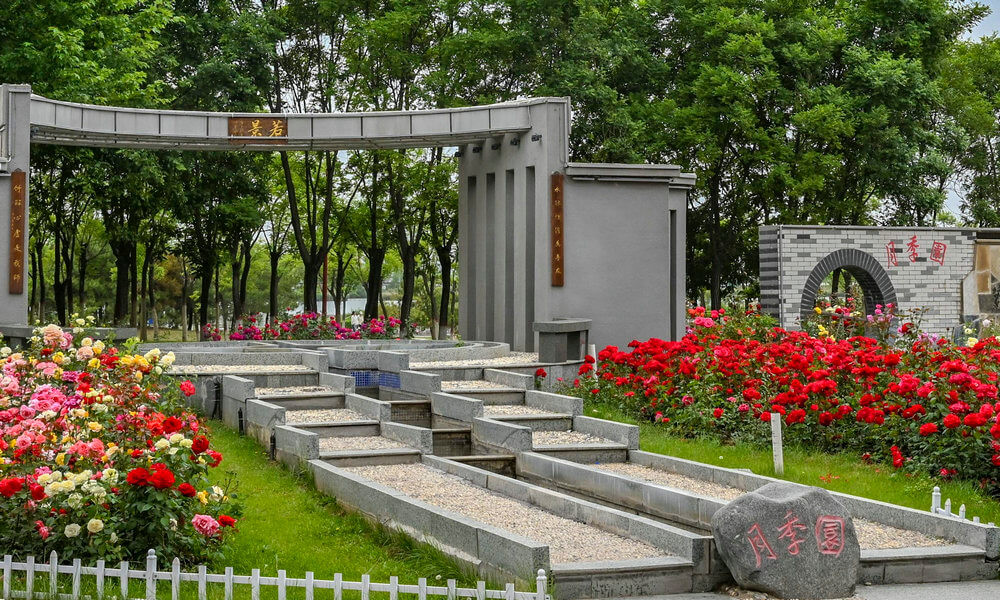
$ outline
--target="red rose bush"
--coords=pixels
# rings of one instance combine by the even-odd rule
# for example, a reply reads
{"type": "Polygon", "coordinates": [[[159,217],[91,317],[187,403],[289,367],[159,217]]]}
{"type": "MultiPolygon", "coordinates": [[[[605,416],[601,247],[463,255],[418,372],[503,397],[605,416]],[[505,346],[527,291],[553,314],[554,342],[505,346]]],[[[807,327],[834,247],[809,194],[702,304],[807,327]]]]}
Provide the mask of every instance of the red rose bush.
{"type": "Polygon", "coordinates": [[[180,395],[194,393],[189,381],[179,385],[163,372],[173,363],[173,355],[153,350],[143,355],[126,353],[85,336],[81,327],[68,332],[53,324],[37,330],[26,351],[0,350],[0,512],[0,546],[17,555],[45,556],[54,549],[67,558],[140,559],[149,548],[187,560],[204,560],[217,551],[227,532],[234,529],[239,508],[223,489],[209,484],[208,471],[222,461],[196,416],[184,410],[180,395]]]}
{"type": "Polygon", "coordinates": [[[611,345],[598,353],[596,374],[588,363],[581,366],[581,378],[596,377],[574,384],[579,395],[613,403],[685,436],[708,436],[728,442],[768,443],[771,413],[778,413],[784,422],[786,440],[822,451],[850,451],[882,459],[905,471],[979,480],[996,495],[1000,490],[1000,402],[998,398],[1000,343],[996,337],[981,339],[969,347],[921,335],[916,327],[894,326],[897,335],[881,340],[859,335],[842,339],[777,328],[765,317],[753,314],[731,318],[722,311],[707,312],[702,308],[690,310],[692,321],[687,334],[676,343],[656,339],[632,342],[626,350],[611,345]]]}

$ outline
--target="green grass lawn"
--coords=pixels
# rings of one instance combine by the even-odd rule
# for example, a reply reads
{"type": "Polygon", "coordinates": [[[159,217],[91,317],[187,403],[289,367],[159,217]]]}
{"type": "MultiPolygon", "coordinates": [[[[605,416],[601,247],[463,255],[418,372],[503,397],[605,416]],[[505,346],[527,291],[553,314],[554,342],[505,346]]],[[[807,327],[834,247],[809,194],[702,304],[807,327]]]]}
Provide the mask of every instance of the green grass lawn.
{"type": "MultiPolygon", "coordinates": [[[[943,499],[951,497],[954,513],[963,502],[967,508],[967,517],[979,516],[983,522],[1000,522],[1000,502],[987,496],[971,481],[949,482],[927,476],[909,475],[894,471],[891,466],[865,464],[854,454],[827,454],[801,448],[785,446],[784,451],[785,474],[782,479],[927,511],[930,509],[932,488],[936,485],[940,487],[943,499]]],[[[731,468],[746,468],[758,475],[775,476],[771,448],[748,445],[725,445],[713,440],[680,438],[649,422],[640,422],[619,409],[603,404],[587,401],[585,415],[640,425],[640,448],[645,451],[731,468]]]]}
{"type": "Polygon", "coordinates": [[[408,537],[371,524],[362,517],[339,506],[333,498],[317,491],[309,480],[268,459],[264,450],[251,438],[242,436],[214,420],[211,424],[213,446],[224,454],[224,461],[213,473],[213,479],[220,485],[228,479],[237,482],[236,493],[245,511],[237,525],[239,531],[226,545],[224,558],[208,568],[220,572],[227,566],[232,566],[237,574],[249,574],[252,568],[260,568],[263,575],[274,575],[278,569],[285,569],[289,577],[302,577],[306,571],[313,571],[316,578],[332,579],[335,572],[343,573],[345,579],[359,581],[362,574],[369,573],[373,581],[387,581],[392,574],[398,576],[401,583],[415,583],[419,577],[427,577],[432,585],[440,575],[441,581],[451,578],[459,579],[460,585],[474,583],[475,576],[462,570],[458,564],[433,547],[415,542],[408,537]]]}

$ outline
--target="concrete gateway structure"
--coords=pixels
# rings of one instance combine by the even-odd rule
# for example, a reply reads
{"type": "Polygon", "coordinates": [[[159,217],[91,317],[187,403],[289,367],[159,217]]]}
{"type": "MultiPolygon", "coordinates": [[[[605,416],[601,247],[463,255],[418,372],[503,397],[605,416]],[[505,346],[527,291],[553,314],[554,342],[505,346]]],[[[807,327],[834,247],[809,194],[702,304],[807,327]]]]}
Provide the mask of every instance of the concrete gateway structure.
{"type": "Polygon", "coordinates": [[[923,328],[930,333],[950,336],[956,327],[1000,312],[1000,230],[961,228],[899,228],[779,225],[761,227],[759,231],[761,299],[762,311],[779,319],[783,328],[795,327],[811,313],[820,294],[820,286],[826,277],[836,269],[846,270],[861,287],[867,312],[871,314],[877,304],[895,303],[902,309],[924,308],[923,328]]]}
{"type": "Polygon", "coordinates": [[[537,347],[533,324],[564,318],[592,319],[591,342],[622,343],[651,336],[678,337],[684,333],[685,198],[695,176],[670,165],[575,164],[568,161],[571,112],[568,98],[535,98],[500,104],[455,109],[337,114],[244,114],[134,109],[63,102],[32,95],[29,85],[3,85],[0,89],[0,223],[0,250],[10,283],[0,291],[0,328],[26,323],[27,301],[24,291],[27,208],[30,201],[30,145],[34,143],[150,149],[255,151],[373,149],[458,146],[460,195],[459,208],[460,330],[464,338],[506,342],[519,351],[537,347]]]}

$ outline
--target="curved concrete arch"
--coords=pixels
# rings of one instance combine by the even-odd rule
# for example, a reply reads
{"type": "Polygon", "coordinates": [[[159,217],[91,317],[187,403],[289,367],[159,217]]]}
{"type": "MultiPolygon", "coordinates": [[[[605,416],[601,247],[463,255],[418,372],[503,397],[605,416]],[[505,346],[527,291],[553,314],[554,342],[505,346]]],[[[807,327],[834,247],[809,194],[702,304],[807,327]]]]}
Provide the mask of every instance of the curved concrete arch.
{"type": "Polygon", "coordinates": [[[820,286],[827,275],[838,268],[846,270],[857,280],[863,291],[866,311],[872,313],[877,305],[897,304],[896,292],[888,274],[879,262],[869,253],[856,249],[840,249],[827,255],[813,268],[803,288],[800,306],[800,315],[803,322],[813,313],[820,286]]]}
{"type": "Polygon", "coordinates": [[[550,105],[557,110],[569,113],[569,98],[544,97],[482,106],[430,110],[336,113],[240,113],[158,110],[105,106],[59,101],[31,94],[30,109],[32,143],[131,148],[193,150],[255,150],[260,151],[289,150],[356,149],[459,146],[511,134],[523,134],[533,129],[532,107],[550,105]],[[287,136],[282,136],[279,144],[265,137],[234,137],[229,130],[230,118],[283,119],[287,122],[287,136]]]}
{"type": "Polygon", "coordinates": [[[9,276],[8,290],[0,289],[0,325],[26,323],[27,305],[24,289],[30,185],[30,146],[36,144],[175,150],[252,151],[376,149],[457,146],[459,310],[458,324],[463,338],[506,342],[514,350],[534,350],[536,339],[533,323],[567,317],[593,319],[590,339],[599,343],[622,343],[644,336],[677,338],[683,335],[686,195],[695,178],[674,165],[570,164],[568,146],[572,119],[569,98],[542,97],[482,106],[411,111],[351,113],[266,114],[136,109],[58,101],[32,94],[30,85],[1,84],[0,89],[0,180],[0,216],[0,245],[0,280],[9,276]],[[629,218],[621,218],[626,204],[629,218]]]}

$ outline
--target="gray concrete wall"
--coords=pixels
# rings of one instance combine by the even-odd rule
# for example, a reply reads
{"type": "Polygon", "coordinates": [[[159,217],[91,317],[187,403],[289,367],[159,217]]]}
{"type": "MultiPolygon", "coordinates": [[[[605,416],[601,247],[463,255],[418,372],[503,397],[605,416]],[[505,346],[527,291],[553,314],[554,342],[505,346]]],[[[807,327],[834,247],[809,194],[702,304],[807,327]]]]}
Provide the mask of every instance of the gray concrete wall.
{"type": "MultiPolygon", "coordinates": [[[[685,222],[686,188],[654,179],[637,181],[606,181],[567,177],[565,197],[565,285],[561,287],[546,286],[551,299],[548,317],[575,317],[593,319],[590,342],[602,347],[609,344],[624,345],[633,340],[650,338],[675,339],[683,335],[685,302],[685,222]]],[[[542,244],[547,253],[548,241],[542,244]]]]}
{"type": "Polygon", "coordinates": [[[0,88],[0,109],[10,114],[10,122],[19,125],[0,133],[5,139],[0,155],[9,154],[10,160],[7,166],[7,173],[0,174],[0,224],[0,254],[2,258],[0,268],[0,324],[26,324],[28,295],[27,269],[28,255],[27,243],[31,189],[30,174],[30,139],[29,116],[31,91],[28,85],[4,85],[0,88]],[[24,227],[20,233],[24,259],[20,268],[22,294],[11,294],[8,284],[10,277],[10,262],[8,258],[11,245],[10,219],[12,184],[8,174],[20,169],[26,173],[27,188],[25,194],[24,227]]]}

